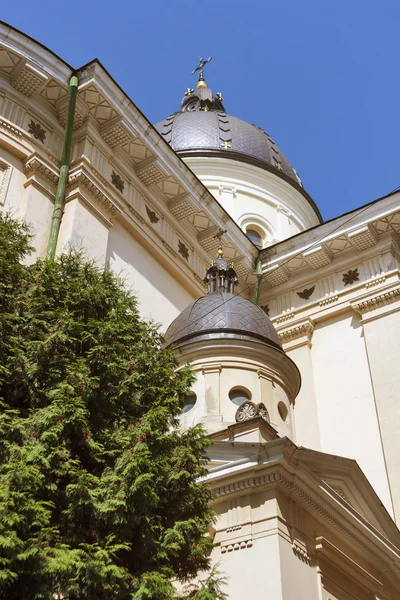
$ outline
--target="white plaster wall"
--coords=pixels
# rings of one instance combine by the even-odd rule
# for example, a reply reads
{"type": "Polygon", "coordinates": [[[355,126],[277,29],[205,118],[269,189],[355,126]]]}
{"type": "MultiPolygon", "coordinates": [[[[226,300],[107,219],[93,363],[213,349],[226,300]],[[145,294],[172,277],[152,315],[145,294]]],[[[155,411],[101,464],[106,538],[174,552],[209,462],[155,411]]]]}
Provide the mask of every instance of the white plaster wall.
{"type": "Polygon", "coordinates": [[[121,276],[137,295],[141,314],[144,319],[153,319],[162,325],[163,332],[187,305],[195,299],[141,244],[117,222],[114,227],[110,230],[108,242],[107,257],[111,268],[121,276]]]}
{"type": "Polygon", "coordinates": [[[280,569],[279,538],[276,534],[254,540],[253,546],[249,549],[234,551],[220,555],[219,547],[213,551],[212,558],[213,563],[218,561],[220,570],[227,578],[228,583],[225,589],[230,600],[287,600],[282,594],[282,585],[280,569]]]}
{"type": "Polygon", "coordinates": [[[319,594],[316,568],[311,566],[305,561],[303,561],[294,554],[291,541],[285,537],[279,536],[279,546],[280,564],[282,587],[282,596],[283,600],[319,600],[319,594]]]}
{"type": "Polygon", "coordinates": [[[57,253],[67,252],[72,248],[79,251],[83,251],[89,259],[94,260],[102,267],[106,260],[109,226],[98,214],[91,210],[87,203],[78,198],[67,202],[65,208],[65,212],[62,219],[57,247],[57,253]]]}
{"type": "MultiPolygon", "coordinates": [[[[388,511],[393,515],[392,505],[389,491],[373,392],[363,337],[363,329],[354,313],[349,312],[316,325],[312,341],[312,359],[322,451],[350,458],[356,459],[388,511]]],[[[307,439],[302,441],[308,447],[307,439]]]]}
{"type": "Polygon", "coordinates": [[[24,190],[23,201],[21,208],[20,216],[26,221],[30,228],[30,231],[33,236],[33,245],[35,249],[28,258],[28,262],[33,262],[37,257],[44,258],[46,254],[47,247],[51,222],[54,206],[53,200],[34,186],[30,185],[24,190]]]}
{"type": "Polygon", "coordinates": [[[23,164],[22,160],[13,155],[3,147],[0,147],[0,159],[11,166],[11,171],[8,180],[7,187],[3,190],[3,194],[0,198],[0,209],[10,213],[14,217],[20,217],[21,208],[25,191],[24,186],[26,179],[23,169],[23,164]]]}
{"type": "Polygon", "coordinates": [[[245,230],[247,226],[251,226],[260,232],[264,233],[266,245],[285,239],[319,223],[317,216],[306,198],[298,191],[285,181],[271,173],[255,166],[228,159],[208,157],[184,157],[185,161],[233,219],[245,230]]]}
{"type": "Polygon", "coordinates": [[[307,342],[302,345],[286,352],[288,356],[295,362],[301,374],[302,379],[302,383],[300,391],[297,397],[293,408],[294,424],[294,440],[298,445],[312,448],[317,450],[321,450],[321,444],[319,426],[318,410],[315,390],[313,369],[311,357],[311,351],[307,342]]]}
{"type": "Polygon", "coordinates": [[[383,317],[364,323],[364,331],[369,363],[371,371],[383,445],[393,501],[396,519],[399,523],[400,515],[400,399],[399,394],[400,386],[400,310],[386,315],[383,317]]]}

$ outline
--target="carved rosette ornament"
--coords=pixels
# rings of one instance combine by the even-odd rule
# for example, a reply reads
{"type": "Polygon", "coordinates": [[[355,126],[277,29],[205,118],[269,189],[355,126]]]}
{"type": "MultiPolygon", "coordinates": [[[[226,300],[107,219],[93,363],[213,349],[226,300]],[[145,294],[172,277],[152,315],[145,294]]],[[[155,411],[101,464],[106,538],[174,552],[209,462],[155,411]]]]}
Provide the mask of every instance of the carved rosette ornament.
{"type": "Polygon", "coordinates": [[[117,190],[123,193],[125,184],[120,175],[113,170],[111,176],[111,181],[113,185],[117,188],[117,190]]]}
{"type": "Polygon", "coordinates": [[[270,418],[267,409],[263,403],[256,404],[250,401],[246,401],[241,404],[236,412],[235,417],[236,422],[243,422],[251,419],[257,416],[261,417],[268,423],[270,422],[270,418]]]}
{"type": "Polygon", "coordinates": [[[347,273],[342,274],[342,280],[345,286],[350,285],[357,281],[359,281],[359,275],[358,268],[354,269],[350,269],[347,273]]]}
{"type": "Polygon", "coordinates": [[[31,118],[31,121],[28,126],[28,131],[35,139],[39,139],[43,144],[46,138],[46,132],[42,126],[38,123],[35,123],[31,118]]]}

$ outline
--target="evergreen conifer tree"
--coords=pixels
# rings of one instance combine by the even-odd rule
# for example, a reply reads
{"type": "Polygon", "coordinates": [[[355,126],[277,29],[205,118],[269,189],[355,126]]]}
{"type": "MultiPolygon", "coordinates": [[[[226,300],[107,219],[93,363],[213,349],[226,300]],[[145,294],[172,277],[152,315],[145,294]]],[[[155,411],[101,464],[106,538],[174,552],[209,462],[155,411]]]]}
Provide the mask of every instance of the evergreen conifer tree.
{"type": "MultiPolygon", "coordinates": [[[[71,600],[166,600],[178,597],[173,583],[185,582],[207,568],[211,541],[206,534],[214,518],[209,507],[210,493],[201,479],[205,474],[205,456],[208,440],[200,426],[182,432],[178,426],[178,418],[193,378],[189,368],[178,370],[174,350],[162,348],[163,339],[156,326],[140,319],[136,299],[110,270],[101,270],[78,254],[69,253],[52,262],[38,261],[29,266],[21,264],[31,250],[27,227],[6,216],[0,220],[0,599],[19,600],[64,598],[71,600]]],[[[213,572],[203,585],[187,587],[180,597],[209,600],[225,597],[213,572]]]]}

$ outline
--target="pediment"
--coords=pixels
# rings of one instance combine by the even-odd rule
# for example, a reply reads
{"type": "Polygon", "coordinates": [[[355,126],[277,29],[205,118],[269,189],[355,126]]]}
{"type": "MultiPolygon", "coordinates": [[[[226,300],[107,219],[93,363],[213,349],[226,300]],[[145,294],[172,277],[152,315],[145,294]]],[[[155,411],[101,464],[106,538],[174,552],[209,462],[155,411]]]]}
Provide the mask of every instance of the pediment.
{"type": "Polygon", "coordinates": [[[319,481],[319,487],[341,504],[345,509],[364,520],[398,547],[400,547],[400,533],[396,525],[356,461],[340,457],[307,450],[307,456],[301,456],[305,449],[299,449],[299,458],[319,481]]]}

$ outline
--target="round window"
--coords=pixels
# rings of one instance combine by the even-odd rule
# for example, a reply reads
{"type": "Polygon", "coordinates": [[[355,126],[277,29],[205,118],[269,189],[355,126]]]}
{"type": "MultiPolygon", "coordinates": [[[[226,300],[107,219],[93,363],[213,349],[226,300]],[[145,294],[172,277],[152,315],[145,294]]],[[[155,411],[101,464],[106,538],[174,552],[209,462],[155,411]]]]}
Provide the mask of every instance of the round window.
{"type": "Polygon", "coordinates": [[[244,402],[247,401],[251,400],[251,395],[249,391],[242,388],[235,387],[230,390],[229,395],[230,400],[235,404],[239,406],[244,402]]]}
{"type": "Polygon", "coordinates": [[[246,234],[248,238],[252,241],[254,245],[261,249],[263,246],[263,241],[261,235],[256,231],[253,229],[250,228],[246,229],[246,234]]]}
{"type": "Polygon", "coordinates": [[[197,396],[194,392],[190,392],[186,398],[183,406],[182,413],[186,413],[190,411],[195,405],[197,400],[197,396]]]}
{"type": "Polygon", "coordinates": [[[286,422],[288,418],[288,410],[285,404],[281,401],[278,404],[278,412],[281,418],[284,422],[286,422]]]}

